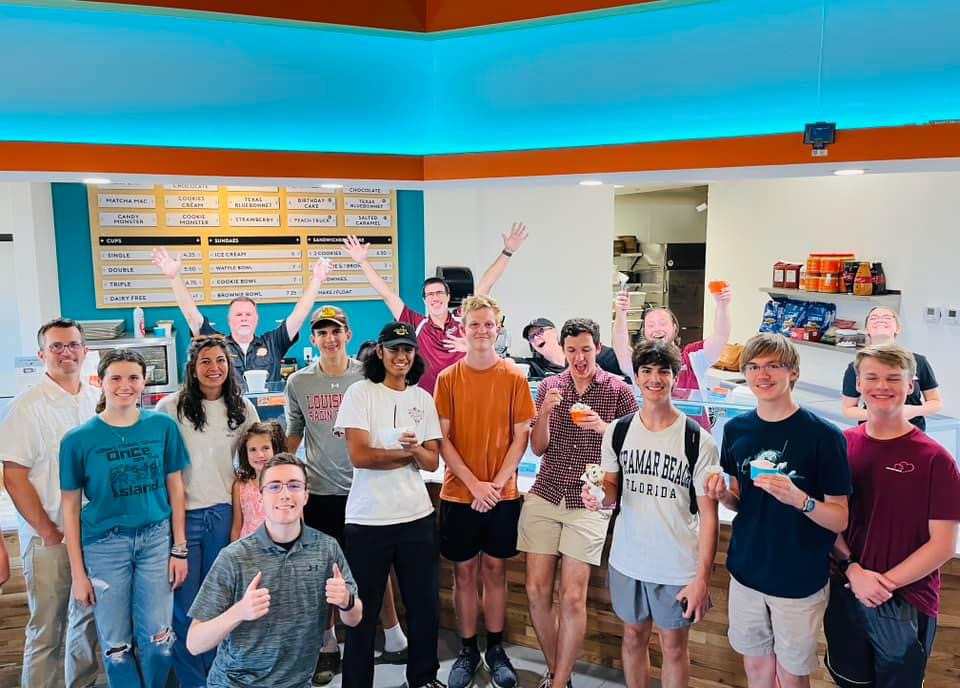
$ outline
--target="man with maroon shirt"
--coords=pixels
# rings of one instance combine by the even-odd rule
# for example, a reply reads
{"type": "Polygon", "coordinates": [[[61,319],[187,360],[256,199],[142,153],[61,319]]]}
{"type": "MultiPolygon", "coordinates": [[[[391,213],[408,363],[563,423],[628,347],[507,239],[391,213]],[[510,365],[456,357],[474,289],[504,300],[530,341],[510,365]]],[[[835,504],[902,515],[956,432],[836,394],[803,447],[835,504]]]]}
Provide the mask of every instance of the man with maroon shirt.
{"type": "MultiPolygon", "coordinates": [[[[371,265],[368,258],[369,244],[362,243],[356,236],[348,236],[343,244],[353,260],[357,262],[370,284],[384,300],[392,315],[398,321],[406,323],[415,329],[419,352],[427,362],[427,368],[418,384],[432,394],[438,374],[464,357],[467,349],[466,341],[459,315],[449,312],[450,288],[442,278],[430,277],[423,282],[423,297],[428,311],[426,315],[413,310],[405,304],[395,289],[386,283],[371,265]]],[[[527,238],[526,226],[520,222],[514,222],[509,234],[502,235],[504,247],[500,254],[482,276],[475,290],[475,295],[487,295],[506,269],[510,259],[527,238]]]]}
{"type": "Polygon", "coordinates": [[[894,343],[869,346],[856,355],[857,388],[867,407],[867,423],[845,431],[853,485],[847,530],[837,538],[833,553],[838,562],[838,576],[833,579],[824,625],[828,648],[825,665],[841,687],[920,688],[934,636],[940,597],[940,567],[955,555],[960,514],[960,472],[955,461],[947,451],[904,418],[903,406],[914,384],[916,361],[910,352],[894,343]]]}

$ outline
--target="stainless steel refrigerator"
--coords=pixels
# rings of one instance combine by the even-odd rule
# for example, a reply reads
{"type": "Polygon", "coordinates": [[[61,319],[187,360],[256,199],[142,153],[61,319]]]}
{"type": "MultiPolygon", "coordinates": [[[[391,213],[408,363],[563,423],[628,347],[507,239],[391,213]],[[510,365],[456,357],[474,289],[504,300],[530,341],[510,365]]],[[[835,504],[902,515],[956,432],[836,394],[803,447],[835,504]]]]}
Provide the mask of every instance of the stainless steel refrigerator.
{"type": "Polygon", "coordinates": [[[648,305],[668,307],[676,315],[680,325],[681,343],[685,345],[703,338],[703,311],[705,280],[705,243],[641,243],[629,269],[630,283],[647,292],[648,305]]]}

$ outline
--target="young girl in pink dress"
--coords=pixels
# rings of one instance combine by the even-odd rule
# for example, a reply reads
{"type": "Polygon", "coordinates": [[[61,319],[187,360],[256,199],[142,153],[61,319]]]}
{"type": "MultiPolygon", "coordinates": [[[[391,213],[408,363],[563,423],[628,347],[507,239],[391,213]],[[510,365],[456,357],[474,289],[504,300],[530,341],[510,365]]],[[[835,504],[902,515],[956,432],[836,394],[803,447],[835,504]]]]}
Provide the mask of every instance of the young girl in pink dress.
{"type": "Polygon", "coordinates": [[[233,510],[233,522],[231,530],[231,542],[255,532],[264,521],[259,481],[261,471],[268,460],[278,453],[284,451],[285,439],[284,431],[277,421],[253,423],[241,436],[237,452],[238,457],[237,478],[234,483],[232,492],[233,510]]]}

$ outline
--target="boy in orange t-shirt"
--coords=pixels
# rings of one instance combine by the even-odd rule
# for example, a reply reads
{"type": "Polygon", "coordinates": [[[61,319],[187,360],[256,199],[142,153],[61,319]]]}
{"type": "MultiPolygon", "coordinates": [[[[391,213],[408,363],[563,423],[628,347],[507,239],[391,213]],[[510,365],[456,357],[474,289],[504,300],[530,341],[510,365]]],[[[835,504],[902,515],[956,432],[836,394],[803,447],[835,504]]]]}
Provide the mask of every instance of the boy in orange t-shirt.
{"type": "Polygon", "coordinates": [[[486,296],[471,296],[462,303],[463,325],[467,346],[466,357],[440,373],[435,391],[435,401],[443,433],[441,453],[446,463],[440,506],[440,552],[455,565],[455,602],[463,645],[448,678],[449,688],[465,688],[470,685],[481,662],[477,639],[479,585],[483,586],[482,600],[487,639],[483,660],[495,684],[501,688],[516,688],[517,676],[501,645],[506,609],[506,559],[516,555],[517,525],[522,503],[517,486],[517,467],[527,447],[530,420],[537,414],[525,375],[514,365],[499,358],[494,348],[502,312],[494,300],[486,296]]]}

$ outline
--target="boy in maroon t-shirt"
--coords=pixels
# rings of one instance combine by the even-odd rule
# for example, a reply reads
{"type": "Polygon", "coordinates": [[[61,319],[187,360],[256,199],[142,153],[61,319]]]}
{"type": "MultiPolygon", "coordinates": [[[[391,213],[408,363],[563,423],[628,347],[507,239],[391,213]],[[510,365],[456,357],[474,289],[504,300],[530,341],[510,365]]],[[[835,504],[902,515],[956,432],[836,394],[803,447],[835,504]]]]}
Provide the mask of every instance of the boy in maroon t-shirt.
{"type": "Polygon", "coordinates": [[[839,575],[832,580],[830,600],[823,623],[827,641],[826,665],[837,684],[844,687],[862,686],[921,688],[926,662],[932,648],[940,597],[940,567],[955,555],[960,517],[960,472],[952,455],[904,418],[903,405],[913,386],[916,364],[912,353],[895,344],[881,344],[865,348],[856,355],[857,389],[867,405],[867,423],[845,431],[854,490],[849,503],[849,526],[838,538],[834,550],[839,575]]]}

